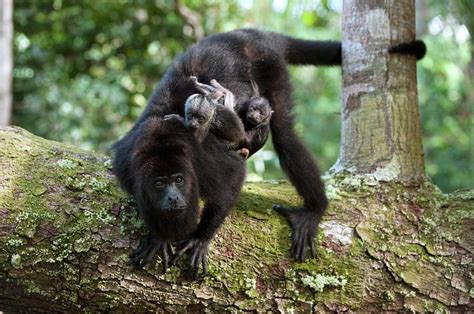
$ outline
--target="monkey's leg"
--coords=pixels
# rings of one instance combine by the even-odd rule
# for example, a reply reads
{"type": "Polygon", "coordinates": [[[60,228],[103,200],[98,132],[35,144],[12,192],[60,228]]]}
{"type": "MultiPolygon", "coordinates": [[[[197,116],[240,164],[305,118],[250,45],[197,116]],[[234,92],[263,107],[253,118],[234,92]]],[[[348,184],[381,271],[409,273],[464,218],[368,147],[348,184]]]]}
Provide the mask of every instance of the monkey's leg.
{"type": "Polygon", "coordinates": [[[220,99],[223,95],[224,97],[224,101],[223,103],[225,107],[230,109],[233,110],[235,106],[235,97],[233,93],[229,90],[225,88],[219,83],[214,79],[210,81],[210,84],[215,87],[216,91],[214,98],[216,101],[220,99]]]}
{"type": "Polygon", "coordinates": [[[188,253],[188,265],[195,280],[199,273],[199,269],[201,266],[203,270],[203,274],[207,274],[208,268],[207,258],[208,248],[217,231],[224,221],[230,210],[236,202],[240,191],[240,187],[231,187],[234,185],[229,183],[229,189],[216,191],[216,193],[222,199],[208,200],[203,210],[203,215],[199,224],[198,228],[192,237],[184,242],[173,258],[172,264],[175,264],[180,257],[186,253],[188,253]]]}
{"type": "Polygon", "coordinates": [[[140,244],[135,250],[131,252],[129,256],[130,260],[130,264],[137,268],[141,268],[150,262],[157,252],[161,256],[163,264],[163,272],[167,272],[166,271],[168,267],[169,259],[173,254],[173,250],[170,241],[162,241],[157,239],[150,233],[140,240],[140,244]]]}
{"type": "Polygon", "coordinates": [[[324,184],[321,179],[319,171],[310,153],[303,144],[296,134],[293,127],[293,118],[291,112],[291,104],[290,86],[288,81],[282,79],[283,85],[276,88],[271,95],[270,102],[274,111],[270,124],[274,146],[279,158],[282,168],[298,192],[304,198],[304,208],[292,209],[281,206],[274,206],[274,209],[285,216],[288,220],[292,229],[292,237],[291,256],[298,261],[303,261],[308,251],[314,256],[314,237],[321,218],[328,204],[324,188],[324,184]]]}
{"type": "Polygon", "coordinates": [[[182,117],[178,114],[167,114],[169,115],[165,115],[163,118],[164,121],[173,122],[177,122],[184,123],[184,118],[182,117]]]}
{"type": "Polygon", "coordinates": [[[194,82],[195,86],[198,90],[198,91],[204,95],[208,95],[212,94],[216,92],[216,88],[210,85],[198,82],[197,77],[193,76],[190,76],[191,80],[194,82]]]}
{"type": "Polygon", "coordinates": [[[223,140],[228,142],[230,144],[228,146],[230,150],[236,150],[244,147],[248,148],[249,147],[243,123],[237,115],[233,110],[222,106],[216,106],[216,116],[215,120],[211,126],[212,127],[211,131],[214,135],[223,140]]]}

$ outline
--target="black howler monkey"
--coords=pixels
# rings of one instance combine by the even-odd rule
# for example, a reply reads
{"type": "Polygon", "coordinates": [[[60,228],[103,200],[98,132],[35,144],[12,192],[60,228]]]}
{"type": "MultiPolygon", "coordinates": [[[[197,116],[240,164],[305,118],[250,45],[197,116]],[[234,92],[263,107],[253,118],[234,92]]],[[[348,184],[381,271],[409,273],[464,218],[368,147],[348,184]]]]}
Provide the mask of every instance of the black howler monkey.
{"type": "MultiPolygon", "coordinates": [[[[147,107],[130,132],[115,144],[114,170],[123,188],[132,194],[146,193],[140,181],[134,156],[136,152],[136,145],[147,131],[146,121],[153,117],[163,117],[170,114],[178,114],[184,117],[184,104],[189,96],[199,92],[190,76],[196,76],[200,82],[207,83],[213,78],[230,90],[236,97],[237,108],[253,96],[251,80],[255,81],[260,90],[261,96],[267,99],[273,111],[269,125],[259,130],[259,136],[251,137],[250,154],[256,153],[266,141],[269,130],[271,130],[273,143],[282,168],[304,201],[303,208],[287,208],[275,205],[274,209],[287,217],[292,229],[291,255],[299,262],[306,257],[308,252],[313,255],[314,234],[328,203],[318,169],[312,156],[295,133],[292,109],[291,85],[285,64],[341,65],[341,43],[334,41],[322,41],[302,40],[275,33],[249,29],[243,29],[207,37],[191,47],[187,51],[177,58],[155,89],[149,100],[147,107]]],[[[226,182],[215,187],[211,182],[199,183],[201,194],[215,197],[226,205],[210,203],[199,225],[204,227],[207,223],[215,233],[216,221],[221,221],[229,206],[233,205],[241,187],[241,183],[231,185],[226,182]]],[[[205,169],[212,164],[214,173],[225,173],[226,178],[235,177],[240,179],[242,173],[220,168],[221,163],[209,163],[194,167],[195,171],[205,169]]],[[[182,232],[175,222],[170,222],[168,227],[164,221],[154,226],[153,220],[145,217],[146,224],[154,228],[175,228],[178,235],[182,232]]],[[[202,146],[210,152],[219,146],[216,137],[209,135],[213,142],[203,141],[202,146]]],[[[414,53],[405,47],[392,52],[414,53]]],[[[184,248],[201,246],[191,241],[184,248]]],[[[174,238],[173,232],[168,232],[167,241],[174,238]]],[[[191,261],[197,255],[191,252],[191,261]]]]}
{"type": "Polygon", "coordinates": [[[189,265],[196,275],[200,265],[207,272],[207,250],[210,242],[229,211],[236,204],[245,175],[245,161],[237,152],[228,150],[223,142],[212,134],[207,135],[201,145],[197,140],[192,131],[184,126],[183,119],[172,115],[165,118],[150,117],[143,121],[138,129],[140,134],[133,146],[130,166],[133,177],[129,178],[130,190],[137,202],[138,210],[150,233],[141,242],[137,249],[130,255],[132,264],[139,266],[146,265],[157,252],[161,255],[163,262],[163,269],[166,270],[172,254],[172,243],[182,242],[179,250],[174,257],[176,259],[189,250],[189,265]],[[206,201],[203,210],[199,208],[199,197],[206,201]]]}

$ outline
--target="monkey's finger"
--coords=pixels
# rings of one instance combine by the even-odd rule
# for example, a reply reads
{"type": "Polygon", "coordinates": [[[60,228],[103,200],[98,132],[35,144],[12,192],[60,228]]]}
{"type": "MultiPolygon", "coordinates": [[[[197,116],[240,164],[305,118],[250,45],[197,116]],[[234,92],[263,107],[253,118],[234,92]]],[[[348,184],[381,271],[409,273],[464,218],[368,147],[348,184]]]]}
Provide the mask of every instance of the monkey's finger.
{"type": "Polygon", "coordinates": [[[315,259],[314,244],[314,238],[310,235],[308,240],[309,244],[311,258],[315,259]]]}
{"type": "Polygon", "coordinates": [[[136,249],[129,254],[129,258],[132,259],[136,258],[140,253],[141,251],[142,250],[138,248],[136,249]]]}
{"type": "Polygon", "coordinates": [[[225,95],[220,91],[219,90],[215,91],[212,95],[211,98],[217,105],[221,105],[217,102],[225,95]]]}
{"type": "Polygon", "coordinates": [[[202,261],[203,274],[206,275],[208,272],[207,254],[203,256],[202,261]]]}
{"type": "Polygon", "coordinates": [[[306,240],[307,236],[306,237],[306,232],[302,232],[301,235],[300,240],[299,240],[301,248],[300,249],[300,262],[302,262],[306,253],[307,249],[308,248],[306,244],[306,240]]]}
{"type": "Polygon", "coordinates": [[[162,260],[163,267],[163,273],[165,273],[168,268],[169,255],[168,254],[168,247],[166,246],[163,250],[163,262],[162,260]]]}
{"type": "Polygon", "coordinates": [[[172,260],[172,264],[175,265],[178,259],[187,251],[193,246],[193,242],[192,241],[188,241],[185,246],[178,251],[175,255],[172,260]]]}
{"type": "Polygon", "coordinates": [[[210,82],[211,85],[218,89],[225,91],[227,91],[227,89],[226,89],[219,83],[214,79],[213,78],[210,82]]]}
{"type": "Polygon", "coordinates": [[[132,253],[130,257],[130,261],[129,263],[136,268],[140,268],[141,267],[143,258],[147,255],[150,249],[151,248],[142,246],[143,247],[138,248],[133,252],[132,253]]]}
{"type": "Polygon", "coordinates": [[[171,257],[172,256],[174,255],[174,251],[173,246],[169,243],[168,242],[167,249],[168,253],[171,257]]]}
{"type": "Polygon", "coordinates": [[[208,95],[214,93],[215,91],[215,89],[211,86],[199,83],[196,83],[196,88],[200,93],[204,95],[208,95]]]}
{"type": "Polygon", "coordinates": [[[140,259],[138,258],[137,260],[137,257],[132,257],[134,258],[130,258],[129,263],[129,265],[133,266],[134,268],[138,268],[139,263],[140,259]]]}
{"type": "Polygon", "coordinates": [[[189,260],[189,266],[193,268],[197,268],[199,264],[199,257],[200,253],[198,249],[194,250],[189,260]]]}
{"type": "Polygon", "coordinates": [[[303,262],[305,258],[305,254],[307,250],[307,246],[305,242],[303,242],[303,244],[302,242],[300,246],[299,259],[298,257],[299,262],[303,262]]]}
{"type": "Polygon", "coordinates": [[[298,241],[297,257],[296,258],[297,261],[301,262],[304,260],[305,250],[306,252],[305,237],[306,239],[304,232],[302,232],[301,231],[300,236],[297,241],[298,241]]]}
{"type": "Polygon", "coordinates": [[[130,259],[135,258],[139,255],[145,250],[146,250],[146,246],[148,245],[149,241],[148,237],[145,239],[141,239],[137,248],[130,253],[129,256],[130,259]]]}
{"type": "Polygon", "coordinates": [[[191,257],[189,262],[189,266],[193,274],[193,278],[195,281],[198,277],[199,269],[199,259],[197,255],[197,252],[195,252],[192,257],[191,257]]]}
{"type": "Polygon", "coordinates": [[[142,260],[140,264],[140,267],[142,267],[149,263],[155,255],[158,250],[158,247],[154,246],[156,247],[151,247],[147,252],[145,256],[142,260]]]}
{"type": "Polygon", "coordinates": [[[299,237],[300,231],[298,230],[294,230],[292,233],[292,238],[291,240],[292,244],[290,250],[292,258],[293,257],[295,257],[297,252],[298,241],[297,240],[299,237]]]}

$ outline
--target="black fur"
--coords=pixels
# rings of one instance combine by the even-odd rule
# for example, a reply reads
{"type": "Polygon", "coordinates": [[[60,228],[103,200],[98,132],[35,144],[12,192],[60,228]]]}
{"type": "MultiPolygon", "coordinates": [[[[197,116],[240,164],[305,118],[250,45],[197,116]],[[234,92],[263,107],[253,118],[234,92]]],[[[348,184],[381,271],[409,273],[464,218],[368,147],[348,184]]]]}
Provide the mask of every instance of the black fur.
{"type": "Polygon", "coordinates": [[[426,46],[424,42],[420,40],[414,40],[414,41],[407,43],[403,43],[390,47],[388,51],[391,53],[397,53],[414,55],[417,59],[418,60],[422,59],[425,55],[427,51],[427,50],[426,46]]]}
{"type": "MultiPolygon", "coordinates": [[[[254,153],[263,146],[271,129],[273,143],[283,169],[304,201],[303,207],[291,209],[275,205],[275,210],[285,215],[292,227],[292,240],[291,255],[298,260],[303,260],[308,252],[313,253],[313,246],[316,229],[328,203],[318,169],[312,156],[295,133],[294,126],[292,91],[286,64],[340,65],[341,61],[341,42],[301,40],[275,33],[246,29],[215,35],[205,38],[178,57],[154,91],[145,110],[131,131],[115,144],[114,170],[123,188],[138,198],[145,192],[141,180],[147,179],[137,173],[136,145],[144,139],[150,143],[163,141],[146,135],[149,127],[145,122],[151,118],[174,114],[184,115],[184,104],[189,96],[199,92],[190,77],[195,75],[200,82],[208,84],[211,79],[215,79],[236,95],[237,108],[253,97],[251,79],[257,83],[262,97],[268,100],[274,112],[268,125],[264,125],[250,141],[250,154],[254,153]]],[[[190,249],[190,264],[194,267],[205,260],[207,245],[238,196],[243,180],[243,160],[235,153],[222,148],[222,144],[212,133],[202,142],[203,152],[196,153],[200,143],[185,146],[195,155],[192,163],[199,186],[199,194],[208,199],[196,231],[188,226],[179,229],[175,221],[158,220],[144,217],[148,226],[163,233],[163,239],[170,240],[186,237],[191,237],[180,249],[177,256],[190,249]]],[[[169,149],[169,168],[176,172],[172,159],[179,154],[169,149]]],[[[167,252],[169,245],[160,243],[159,247],[167,252]]],[[[182,141],[192,144],[192,140],[183,135],[182,141]]],[[[180,141],[180,135],[173,135],[173,140],[180,141]]],[[[190,198],[193,202],[197,194],[193,192],[190,198]]],[[[151,177],[154,172],[147,172],[151,177]]],[[[188,221],[194,221],[192,216],[188,221]]]]}
{"type": "Polygon", "coordinates": [[[140,136],[136,140],[132,149],[131,164],[133,175],[130,184],[133,188],[132,194],[137,201],[139,212],[150,232],[141,242],[139,246],[131,255],[131,262],[136,266],[144,266],[158,251],[162,257],[165,271],[172,252],[172,243],[183,241],[183,247],[175,258],[190,250],[190,266],[196,272],[200,265],[207,269],[206,253],[208,245],[230,210],[236,203],[245,175],[245,164],[243,158],[236,152],[227,150],[224,144],[212,134],[207,136],[201,146],[197,141],[192,132],[184,126],[183,121],[172,116],[165,119],[150,117],[142,122],[139,130],[140,136]],[[164,208],[162,194],[155,184],[159,177],[170,177],[178,172],[184,178],[181,191],[186,200],[186,207],[173,209],[164,208]],[[206,202],[201,213],[199,206],[199,196],[206,202]]]}
{"type": "MultiPolygon", "coordinates": [[[[190,77],[195,75],[200,82],[208,84],[213,78],[236,95],[237,106],[246,102],[255,94],[251,82],[252,78],[259,87],[261,95],[268,100],[274,112],[268,125],[263,130],[260,136],[255,136],[251,139],[252,153],[261,148],[266,140],[270,127],[273,139],[282,167],[304,200],[304,207],[300,209],[289,209],[277,208],[280,212],[285,213],[289,220],[305,223],[292,223],[293,233],[293,256],[300,261],[313,246],[315,230],[328,203],[316,164],[308,151],[297,136],[293,128],[291,86],[286,66],[287,62],[298,63],[332,64],[340,62],[340,44],[332,42],[313,42],[313,50],[310,42],[290,38],[279,34],[254,30],[238,30],[232,32],[214,35],[206,38],[190,48],[177,59],[155,89],[144,112],[130,132],[115,144],[114,170],[123,188],[136,197],[143,192],[143,186],[137,174],[135,152],[138,143],[145,137],[151,142],[160,142],[153,137],[146,136],[146,129],[150,127],[144,122],[153,117],[163,117],[170,114],[178,114],[184,117],[184,105],[187,98],[191,95],[199,92],[190,77]],[[314,59],[308,58],[308,54],[313,55],[314,59]]],[[[240,192],[242,176],[240,165],[236,166],[235,162],[226,165],[229,154],[237,154],[226,150],[225,154],[219,150],[222,144],[211,133],[202,144],[206,155],[219,156],[201,163],[204,158],[193,161],[195,171],[203,171],[210,168],[212,176],[196,173],[199,184],[199,192],[201,196],[213,197],[206,203],[199,226],[193,233],[192,238],[205,239],[201,243],[210,240],[240,192]],[[222,182],[217,179],[220,175],[225,176],[226,181],[222,182]],[[232,178],[236,183],[227,182],[232,178]]],[[[163,238],[174,241],[178,236],[172,234],[175,222],[158,222],[143,215],[149,228],[161,228],[165,230],[163,238]]],[[[202,254],[190,254],[193,261],[202,260],[202,254]]],[[[193,243],[191,247],[202,247],[202,245],[193,243]]],[[[242,158],[237,155],[238,161],[243,163],[242,158]]],[[[182,230],[176,231],[180,238],[182,230]]],[[[174,149],[170,156],[177,155],[174,149]]],[[[175,165],[170,168],[176,173],[175,165]]]]}

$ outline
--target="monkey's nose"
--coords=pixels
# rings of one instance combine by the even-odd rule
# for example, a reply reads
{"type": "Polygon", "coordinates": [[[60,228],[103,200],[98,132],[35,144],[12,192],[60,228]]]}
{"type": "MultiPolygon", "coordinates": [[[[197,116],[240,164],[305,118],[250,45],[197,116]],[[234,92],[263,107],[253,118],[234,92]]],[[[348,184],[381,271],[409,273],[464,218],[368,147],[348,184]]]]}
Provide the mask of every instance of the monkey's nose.
{"type": "Polygon", "coordinates": [[[169,204],[171,209],[176,209],[178,206],[179,200],[179,196],[169,196],[168,199],[169,204]]]}
{"type": "Polygon", "coordinates": [[[171,196],[168,197],[169,202],[177,202],[179,200],[179,196],[177,195],[173,197],[171,196]]]}
{"type": "Polygon", "coordinates": [[[199,127],[199,123],[196,121],[190,121],[189,123],[189,127],[192,129],[197,129],[199,127]]]}

